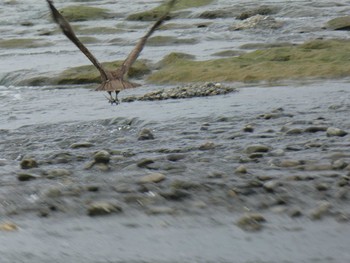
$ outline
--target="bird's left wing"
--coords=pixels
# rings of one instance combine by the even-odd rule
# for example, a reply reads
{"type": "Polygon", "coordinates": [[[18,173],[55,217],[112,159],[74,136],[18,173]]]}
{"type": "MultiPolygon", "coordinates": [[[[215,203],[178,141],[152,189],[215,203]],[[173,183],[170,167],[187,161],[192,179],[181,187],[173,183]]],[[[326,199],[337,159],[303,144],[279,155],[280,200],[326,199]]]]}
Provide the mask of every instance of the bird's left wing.
{"type": "Polygon", "coordinates": [[[60,27],[62,31],[67,37],[69,39],[84,53],[93,64],[99,71],[101,75],[102,80],[105,81],[108,79],[107,74],[105,70],[101,64],[78,38],[74,32],[71,26],[67,20],[63,17],[53,4],[52,0],[47,0],[54,20],[60,27]]]}

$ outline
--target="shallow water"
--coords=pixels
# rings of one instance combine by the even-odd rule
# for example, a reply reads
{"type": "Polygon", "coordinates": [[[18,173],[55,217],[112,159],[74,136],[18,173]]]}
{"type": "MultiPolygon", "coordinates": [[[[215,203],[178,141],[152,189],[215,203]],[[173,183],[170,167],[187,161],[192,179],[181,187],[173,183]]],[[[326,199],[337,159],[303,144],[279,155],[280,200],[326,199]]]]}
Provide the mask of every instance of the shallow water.
{"type": "MultiPolygon", "coordinates": [[[[0,2],[0,32],[2,39],[19,38],[38,38],[55,44],[44,48],[14,49],[0,49],[0,158],[0,222],[13,221],[20,227],[17,232],[1,233],[0,245],[1,262],[91,262],[234,262],[250,263],[271,262],[348,262],[350,258],[347,248],[349,223],[337,223],[334,219],[338,213],[350,214],[349,202],[336,196],[343,189],[336,183],[349,176],[347,170],[336,170],[331,167],[335,156],[339,156],[349,163],[349,137],[328,138],[324,132],[284,135],[283,127],[335,126],[349,132],[350,124],[348,116],[350,96],[349,79],[335,80],[307,80],[281,83],[277,86],[230,83],[239,88],[239,92],[214,97],[161,101],[123,103],[115,107],[108,104],[103,93],[93,91],[94,85],[75,87],[19,87],[12,84],[11,79],[48,72],[49,75],[72,66],[89,64],[87,60],[62,34],[45,35],[41,33],[56,29],[56,25],[48,18],[48,10],[44,0],[29,0],[12,5],[7,1],[0,2]],[[179,212],[174,216],[147,216],[148,204],[143,205],[123,202],[129,193],[117,192],[113,186],[129,185],[133,194],[146,195],[152,205],[168,206],[179,212]],[[122,214],[104,218],[90,218],[85,215],[87,202],[106,199],[119,200],[126,211],[122,214]],[[260,201],[271,205],[261,210],[267,218],[266,226],[260,233],[246,233],[233,223],[245,211],[260,211],[260,201]],[[246,190],[246,184],[264,174],[281,181],[283,187],[274,193],[268,193],[259,188],[234,200],[226,193],[231,189],[246,190]],[[169,190],[167,186],[176,180],[184,180],[198,184],[199,189],[189,189],[191,198],[180,201],[159,200],[158,192],[169,190]],[[115,153],[108,172],[84,168],[95,152],[103,148],[115,153]],[[36,180],[20,183],[15,176],[24,170],[18,167],[22,156],[32,156],[40,162],[39,168],[30,172],[38,176],[36,180]],[[265,155],[260,159],[248,160],[243,150],[248,145],[257,143],[267,144],[275,150],[284,150],[284,156],[265,155]],[[156,170],[166,175],[166,182],[153,186],[145,193],[138,184],[139,177],[156,170]],[[308,216],[309,211],[325,200],[333,205],[329,218],[311,222],[308,216]],[[273,199],[288,196],[286,207],[298,206],[306,216],[293,220],[280,210],[281,204],[273,199]],[[69,178],[47,179],[45,174],[55,168],[62,168],[73,172],[69,178]],[[151,141],[137,141],[137,133],[144,128],[150,128],[157,139],[151,141]],[[306,162],[304,166],[282,168],[277,164],[285,159],[306,162]],[[38,218],[37,213],[51,204],[59,211],[49,211],[49,218],[38,218]],[[147,168],[140,168],[135,164],[146,158],[154,160],[154,165],[147,168]],[[249,174],[239,176],[233,172],[242,163],[248,167],[249,174]],[[71,143],[92,142],[91,148],[71,149],[71,143]],[[328,183],[330,187],[328,191],[315,191],[316,183],[328,183]],[[183,155],[183,159],[174,163],[166,158],[173,153],[183,155]],[[215,144],[215,149],[200,150],[199,146],[209,141],[215,144]],[[280,115],[275,119],[263,119],[261,115],[277,111],[280,115]],[[53,188],[63,192],[61,196],[57,198],[46,195],[53,188]],[[91,193],[83,189],[89,185],[101,187],[100,191],[91,193]],[[290,181],[291,176],[310,177],[310,181],[290,181]],[[309,169],[314,165],[328,164],[326,170],[309,169]],[[253,125],[254,133],[241,132],[246,125],[253,125]],[[64,163],[58,161],[60,155],[68,156],[64,163]],[[206,208],[197,207],[194,202],[207,204],[206,208]],[[34,26],[20,26],[26,22],[32,22],[34,26]]],[[[285,21],[285,26],[280,30],[227,31],[235,19],[215,19],[208,27],[160,31],[155,34],[197,38],[199,43],[192,45],[146,47],[141,57],[156,62],[169,52],[178,51],[193,54],[199,59],[212,59],[214,53],[228,49],[239,50],[242,44],[251,43],[301,42],[315,38],[348,37],[348,31],[329,32],[321,28],[331,18],[349,13],[349,1],[276,1],[259,1],[259,3],[279,6],[280,10],[275,18],[285,21]]],[[[127,14],[157,6],[159,1],[102,1],[87,1],[91,5],[108,8],[117,14],[115,19],[75,23],[87,27],[92,27],[96,24],[110,26],[124,24],[135,30],[117,35],[103,34],[96,36],[102,43],[87,45],[102,62],[123,58],[132,47],[132,43],[142,35],[144,30],[134,29],[148,27],[149,23],[123,21],[127,14]],[[113,45],[108,42],[116,37],[127,39],[127,44],[113,45]]],[[[209,7],[194,8],[188,18],[171,21],[186,24],[209,22],[196,18],[203,10],[255,6],[257,1],[242,1],[218,0],[209,7]]],[[[121,91],[120,97],[147,92],[161,87],[145,84],[141,89],[121,91]]],[[[56,1],[57,8],[69,5],[71,1],[56,1]]]]}

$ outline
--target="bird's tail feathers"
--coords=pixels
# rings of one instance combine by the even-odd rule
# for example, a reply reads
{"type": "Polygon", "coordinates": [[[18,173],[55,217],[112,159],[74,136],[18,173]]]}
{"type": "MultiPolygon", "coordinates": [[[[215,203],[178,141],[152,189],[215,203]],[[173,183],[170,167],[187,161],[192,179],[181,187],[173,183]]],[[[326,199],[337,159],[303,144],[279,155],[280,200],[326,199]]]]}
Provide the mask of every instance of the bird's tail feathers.
{"type": "Polygon", "coordinates": [[[140,84],[127,81],[118,79],[115,79],[111,80],[103,81],[101,85],[97,88],[95,89],[98,91],[108,91],[112,92],[117,91],[122,91],[120,90],[135,88],[141,86],[140,84]]]}

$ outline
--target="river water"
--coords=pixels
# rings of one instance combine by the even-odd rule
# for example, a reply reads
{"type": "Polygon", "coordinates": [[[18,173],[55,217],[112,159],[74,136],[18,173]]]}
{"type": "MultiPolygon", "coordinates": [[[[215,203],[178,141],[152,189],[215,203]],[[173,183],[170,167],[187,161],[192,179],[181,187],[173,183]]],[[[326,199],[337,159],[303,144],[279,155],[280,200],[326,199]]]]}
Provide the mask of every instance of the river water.
{"type": "MultiPolygon", "coordinates": [[[[0,236],[0,262],[168,262],[279,262],[349,262],[350,258],[346,242],[350,229],[348,223],[338,223],[332,218],[339,214],[350,215],[349,203],[336,197],[344,190],[336,182],[348,177],[348,170],[334,170],[332,166],[335,156],[341,156],[343,161],[350,163],[348,136],[340,138],[328,138],[324,131],[287,136],[282,132],[285,127],[305,129],[310,126],[335,127],[350,131],[349,112],[349,79],[284,81],[275,85],[258,84],[226,83],[238,87],[238,92],[220,96],[176,100],[124,103],[117,106],[108,104],[102,93],[93,91],[95,85],[29,87],[16,85],[21,79],[38,74],[53,75],[70,67],[88,64],[88,60],[61,34],[46,34],[58,28],[50,18],[45,0],[12,1],[0,1],[0,32],[2,40],[17,38],[34,38],[52,44],[41,48],[0,48],[0,222],[12,221],[19,226],[18,232],[10,232],[0,236]],[[194,200],[175,202],[152,199],[151,204],[171,207],[181,212],[176,216],[166,215],[151,217],[144,212],[149,208],[123,202],[126,193],[109,189],[111,185],[127,184],[139,191],[137,180],[139,176],[152,171],[164,173],[167,177],[164,184],[150,187],[146,198],[168,188],[173,179],[189,180],[210,188],[188,189],[194,200]],[[307,215],[297,220],[278,215],[274,211],[281,211],[281,204],[277,202],[263,211],[268,219],[267,228],[257,234],[244,232],[233,224],[243,211],[260,211],[261,202],[286,195],[290,196],[285,205],[287,210],[296,204],[305,215],[321,201],[328,201],[334,206],[327,219],[312,222],[307,215]],[[232,202],[225,191],[231,187],[240,188],[250,177],[231,176],[234,169],[243,163],[248,166],[248,176],[271,176],[273,182],[277,174],[284,187],[273,194],[258,189],[232,202]],[[121,216],[93,219],[85,216],[85,205],[92,199],[119,199],[126,212],[121,216]],[[111,150],[114,154],[111,171],[86,170],[84,166],[92,157],[95,152],[102,149],[111,150]],[[284,157],[271,155],[248,161],[243,150],[248,144],[266,143],[275,150],[284,150],[284,157]],[[39,179],[28,182],[18,182],[19,162],[23,156],[35,157],[39,162],[40,168],[32,171],[39,179]],[[50,211],[50,218],[40,218],[35,214],[43,208],[43,203],[54,203],[65,208],[56,213],[50,211]],[[44,174],[56,168],[69,170],[73,174],[70,179],[47,179],[44,174]],[[151,129],[157,139],[149,143],[137,141],[137,133],[145,127],[151,129]],[[96,193],[72,194],[74,188],[80,190],[89,184],[97,184],[102,190],[96,193]],[[279,167],[280,158],[300,160],[301,167],[279,167]],[[145,158],[152,158],[156,164],[144,170],[134,164],[145,158]],[[72,149],[69,145],[87,141],[92,143],[92,149],[72,149]],[[166,159],[169,153],[184,154],[183,160],[175,164],[166,159]],[[287,178],[295,176],[309,176],[313,182],[294,182],[287,178]],[[44,195],[53,187],[62,192],[62,199],[44,195]],[[199,146],[213,141],[217,150],[202,151],[199,146]],[[331,185],[328,192],[315,191],[314,184],[331,185]],[[255,128],[254,134],[240,133],[247,124],[255,128]],[[58,155],[71,155],[66,163],[55,162],[58,155]],[[198,201],[207,204],[207,209],[198,209],[198,201]],[[260,117],[267,113],[278,117],[269,119],[260,117]],[[130,154],[119,156],[118,151],[130,154]]],[[[174,23],[190,25],[211,22],[207,27],[194,27],[157,31],[155,35],[165,35],[196,39],[197,43],[162,46],[146,46],[140,57],[155,63],[171,52],[177,51],[195,55],[198,60],[215,59],[215,53],[227,50],[247,51],[240,47],[245,44],[290,42],[298,43],[317,38],[348,38],[348,31],[330,31],[323,28],[329,19],[350,14],[349,1],[244,1],[216,0],[209,6],[194,8],[184,18],[174,19],[174,23]],[[228,30],[236,21],[233,17],[246,9],[258,5],[273,5],[279,10],[273,17],[285,23],[281,30],[255,29],[239,31],[228,30]],[[232,17],[209,20],[197,18],[202,12],[217,9],[232,10],[232,17]]],[[[115,1],[75,1],[75,3],[108,8],[116,16],[102,21],[87,21],[74,23],[85,28],[100,26],[128,28],[119,33],[94,35],[100,42],[87,45],[102,62],[124,58],[150,23],[125,21],[127,14],[155,7],[160,1],[115,1]]],[[[161,87],[145,83],[140,89],[122,91],[120,97],[144,93],[161,87]]],[[[59,9],[68,5],[73,1],[59,0],[54,2],[59,9]]]]}

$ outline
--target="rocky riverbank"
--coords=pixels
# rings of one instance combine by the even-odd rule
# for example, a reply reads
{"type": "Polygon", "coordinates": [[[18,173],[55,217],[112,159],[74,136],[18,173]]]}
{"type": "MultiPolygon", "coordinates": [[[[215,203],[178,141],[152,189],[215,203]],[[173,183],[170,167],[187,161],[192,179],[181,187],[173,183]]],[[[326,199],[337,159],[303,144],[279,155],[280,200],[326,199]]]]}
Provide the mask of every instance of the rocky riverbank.
{"type": "MultiPolygon", "coordinates": [[[[54,217],[62,213],[69,215],[97,215],[134,210],[148,214],[199,214],[214,210],[223,210],[243,215],[248,211],[256,213],[274,213],[317,220],[328,216],[340,221],[348,221],[350,217],[347,201],[349,186],[350,157],[347,152],[349,125],[343,113],[347,108],[346,104],[333,104],[323,109],[316,104],[303,110],[299,109],[299,102],[289,105],[254,114],[230,113],[221,116],[216,114],[203,117],[186,117],[161,122],[153,117],[151,122],[135,118],[121,118],[73,123],[46,124],[24,126],[19,129],[1,131],[1,148],[4,153],[1,163],[4,171],[0,181],[4,187],[1,192],[2,204],[0,211],[2,215],[15,216],[32,213],[40,217],[54,217]]],[[[217,101],[222,100],[226,106],[231,105],[230,100],[243,95],[239,92],[217,97],[217,101]]],[[[253,214],[253,223],[265,221],[259,219],[253,214]]],[[[245,219],[238,224],[251,223],[251,219],[245,219]]],[[[208,100],[208,108],[213,101],[208,100]]]]}

